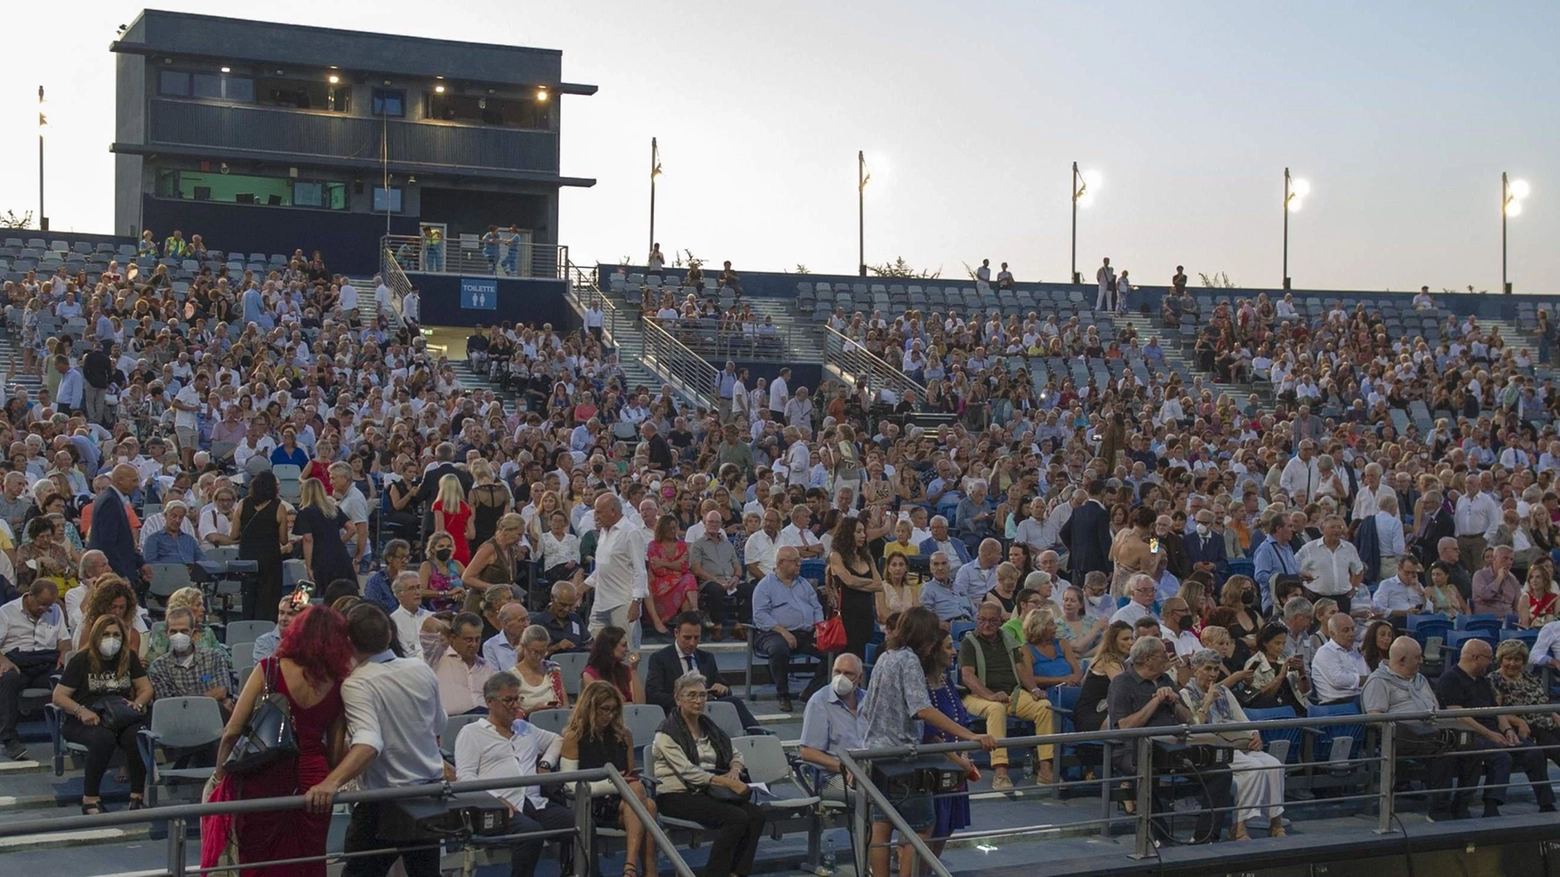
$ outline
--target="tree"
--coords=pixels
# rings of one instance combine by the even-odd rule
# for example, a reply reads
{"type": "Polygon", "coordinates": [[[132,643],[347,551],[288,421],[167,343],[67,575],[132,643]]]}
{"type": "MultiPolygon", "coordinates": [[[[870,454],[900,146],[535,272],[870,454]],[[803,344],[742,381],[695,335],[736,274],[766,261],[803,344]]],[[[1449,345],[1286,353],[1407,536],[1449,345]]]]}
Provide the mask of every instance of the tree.
{"type": "Polygon", "coordinates": [[[809,274],[811,273],[805,264],[801,263],[796,263],[794,273],[797,274],[809,274]]]}
{"type": "Polygon", "coordinates": [[[686,267],[696,267],[702,265],[702,261],[694,255],[690,249],[685,249],[677,256],[673,267],[681,268],[686,267]]]}
{"type": "Polygon", "coordinates": [[[33,214],[30,210],[19,216],[13,210],[8,210],[2,215],[0,215],[0,229],[26,229],[31,227],[33,214]]]}
{"type": "Polygon", "coordinates": [[[1236,284],[1222,271],[1211,276],[1205,273],[1198,273],[1204,287],[1211,288],[1223,288],[1227,289],[1236,288],[1236,284]]]}
{"type": "Polygon", "coordinates": [[[902,257],[897,257],[893,262],[874,266],[869,264],[868,271],[874,276],[892,278],[928,279],[940,279],[941,267],[935,271],[913,269],[902,257]]]}

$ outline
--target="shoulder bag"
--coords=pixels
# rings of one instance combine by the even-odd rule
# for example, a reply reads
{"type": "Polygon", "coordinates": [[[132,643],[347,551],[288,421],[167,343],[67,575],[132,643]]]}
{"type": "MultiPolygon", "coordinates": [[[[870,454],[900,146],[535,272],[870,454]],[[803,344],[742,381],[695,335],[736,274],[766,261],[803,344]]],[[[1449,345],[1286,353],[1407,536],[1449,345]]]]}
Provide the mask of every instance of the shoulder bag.
{"type": "Polygon", "coordinates": [[[298,753],[297,740],[288,697],[275,689],[274,676],[279,670],[279,661],[273,658],[264,679],[266,687],[256,702],[253,712],[224,764],[224,770],[229,774],[245,775],[266,767],[281,759],[296,757],[298,753]]]}

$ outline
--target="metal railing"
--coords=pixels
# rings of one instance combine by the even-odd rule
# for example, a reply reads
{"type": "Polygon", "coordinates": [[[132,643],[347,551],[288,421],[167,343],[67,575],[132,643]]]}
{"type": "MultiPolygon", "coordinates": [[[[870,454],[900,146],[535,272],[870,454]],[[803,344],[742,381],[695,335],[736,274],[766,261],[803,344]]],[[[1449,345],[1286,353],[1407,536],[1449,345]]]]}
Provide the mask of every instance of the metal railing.
{"type": "Polygon", "coordinates": [[[403,322],[403,301],[412,291],[413,285],[396,259],[392,251],[384,246],[380,249],[380,271],[381,281],[391,290],[390,303],[392,312],[388,316],[393,328],[403,322]]]}
{"type": "MultiPolygon", "coordinates": [[[[1207,787],[1201,773],[1177,773],[1155,766],[1155,742],[1205,744],[1213,734],[1226,739],[1232,734],[1335,729],[1354,726],[1379,729],[1379,745],[1372,752],[1357,744],[1351,756],[1283,764],[1288,784],[1287,774],[1317,770],[1320,782],[1310,785],[1313,796],[1302,801],[1286,796],[1280,803],[1288,810],[1325,805],[1351,804],[1376,807],[1375,834],[1391,833],[1399,811],[1399,799],[1452,795],[1451,785],[1418,792],[1401,791],[1401,762],[1429,762],[1437,759],[1473,758],[1502,751],[1455,748],[1397,756],[1398,725],[1470,734],[1458,719],[1554,712],[1555,704],[1407,713],[1336,715],[1201,725],[1178,725],[1009,737],[996,741],[1000,748],[1025,751],[1044,744],[1054,746],[1054,783],[1036,789],[1054,794],[1083,787],[1098,787],[1100,818],[1067,823],[1071,827],[1097,826],[1101,839],[1108,839],[1115,824],[1130,823],[1133,829],[1132,858],[1146,858],[1156,853],[1155,824],[1171,817],[1232,814],[1239,806],[1185,808],[1155,811],[1155,777],[1180,776],[1207,787]],[[1064,747],[1082,744],[1104,745],[1100,776],[1065,782],[1061,771],[1064,747]],[[1135,748],[1134,772],[1112,776],[1112,749],[1135,748]],[[1111,804],[1124,798],[1135,803],[1135,812],[1112,816],[1111,804]],[[1358,792],[1325,796],[1316,792],[1333,786],[1358,792]]],[[[858,874],[866,874],[872,846],[869,813],[877,813],[890,824],[914,856],[913,876],[927,870],[939,877],[952,877],[951,872],[872,778],[871,762],[910,759],[922,756],[979,751],[979,743],[960,742],[848,751],[837,756],[853,784],[854,855],[858,874]]],[[[1020,827],[962,832],[953,837],[959,841],[1052,834],[1058,825],[1024,825],[1020,827]]],[[[1507,783],[1505,789],[1533,783],[1526,778],[1507,783]]],[[[1532,747],[1546,759],[1550,754],[1541,747],[1532,747]]],[[[1236,742],[1215,744],[1238,749],[1236,742]]]]}
{"type": "Polygon", "coordinates": [[[676,337],[692,350],[713,361],[723,361],[729,359],[768,360],[787,360],[792,346],[793,326],[773,324],[752,329],[722,329],[719,318],[707,318],[667,320],[647,316],[645,322],[655,324],[676,337]]]}
{"type": "Polygon", "coordinates": [[[599,287],[593,277],[593,272],[583,271],[571,261],[566,261],[563,274],[567,282],[566,293],[579,307],[582,314],[593,306],[602,310],[602,325],[604,340],[612,344],[616,344],[615,337],[621,326],[619,319],[620,310],[609,297],[599,287]]]}
{"type": "Polygon", "coordinates": [[[600,769],[433,784],[335,794],[333,804],[371,803],[422,798],[448,799],[457,794],[558,784],[572,787],[575,829],[485,836],[463,832],[444,841],[351,852],[327,852],[321,855],[281,860],[244,862],[243,866],[220,864],[207,869],[188,865],[187,824],[209,816],[283,810],[303,810],[306,800],[302,795],[229,801],[219,803],[178,805],[77,816],[59,816],[0,824],[0,838],[47,835],[145,823],[167,822],[167,874],[171,877],[229,871],[242,875],[257,867],[321,861],[332,863],[355,857],[429,849],[441,849],[446,842],[469,848],[506,845],[523,840],[542,840],[574,836],[576,874],[593,877],[599,872],[594,854],[595,827],[588,783],[607,779],[655,841],[659,853],[668,859],[679,877],[696,877],[673,843],[619,771],[610,764],[600,769]]]}
{"type": "Polygon", "coordinates": [[[641,323],[644,363],[684,395],[712,411],[716,409],[716,403],[720,370],[653,322],[646,321],[641,323]]]}
{"type": "Polygon", "coordinates": [[[914,392],[921,401],[927,397],[925,387],[909,378],[903,371],[870,352],[864,345],[840,333],[831,326],[823,326],[825,345],[825,364],[835,370],[841,378],[860,390],[864,387],[875,396],[884,389],[891,391],[896,397],[902,399],[906,392],[914,392]]]}
{"type": "Polygon", "coordinates": [[[520,232],[520,242],[512,245],[501,241],[495,245],[484,245],[478,236],[467,235],[445,237],[435,246],[419,235],[386,235],[382,237],[382,247],[407,273],[430,273],[531,278],[565,278],[568,262],[568,246],[532,241],[528,232],[520,232]]]}

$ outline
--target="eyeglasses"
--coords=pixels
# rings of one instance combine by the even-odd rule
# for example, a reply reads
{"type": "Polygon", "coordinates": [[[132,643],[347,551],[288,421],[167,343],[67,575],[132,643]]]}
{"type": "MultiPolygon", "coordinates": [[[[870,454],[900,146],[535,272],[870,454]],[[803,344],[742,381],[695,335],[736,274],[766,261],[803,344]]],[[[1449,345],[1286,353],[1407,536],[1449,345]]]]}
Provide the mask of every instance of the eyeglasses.
{"type": "Polygon", "coordinates": [[[709,696],[707,692],[701,691],[692,691],[684,694],[683,699],[694,702],[703,702],[708,700],[709,696]]]}
{"type": "Polygon", "coordinates": [[[497,698],[494,699],[501,704],[510,707],[518,706],[521,702],[521,698],[517,695],[497,698]]]}

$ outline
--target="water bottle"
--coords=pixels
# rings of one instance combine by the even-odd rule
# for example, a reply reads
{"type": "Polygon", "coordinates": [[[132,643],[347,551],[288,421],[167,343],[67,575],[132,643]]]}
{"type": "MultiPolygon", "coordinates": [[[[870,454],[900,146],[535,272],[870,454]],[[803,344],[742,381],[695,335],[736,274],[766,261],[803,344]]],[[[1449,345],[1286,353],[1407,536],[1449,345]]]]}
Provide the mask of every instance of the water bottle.
{"type": "Polygon", "coordinates": [[[817,872],[820,877],[827,877],[835,872],[837,861],[836,842],[832,832],[825,840],[822,854],[821,865],[817,872]]]}

